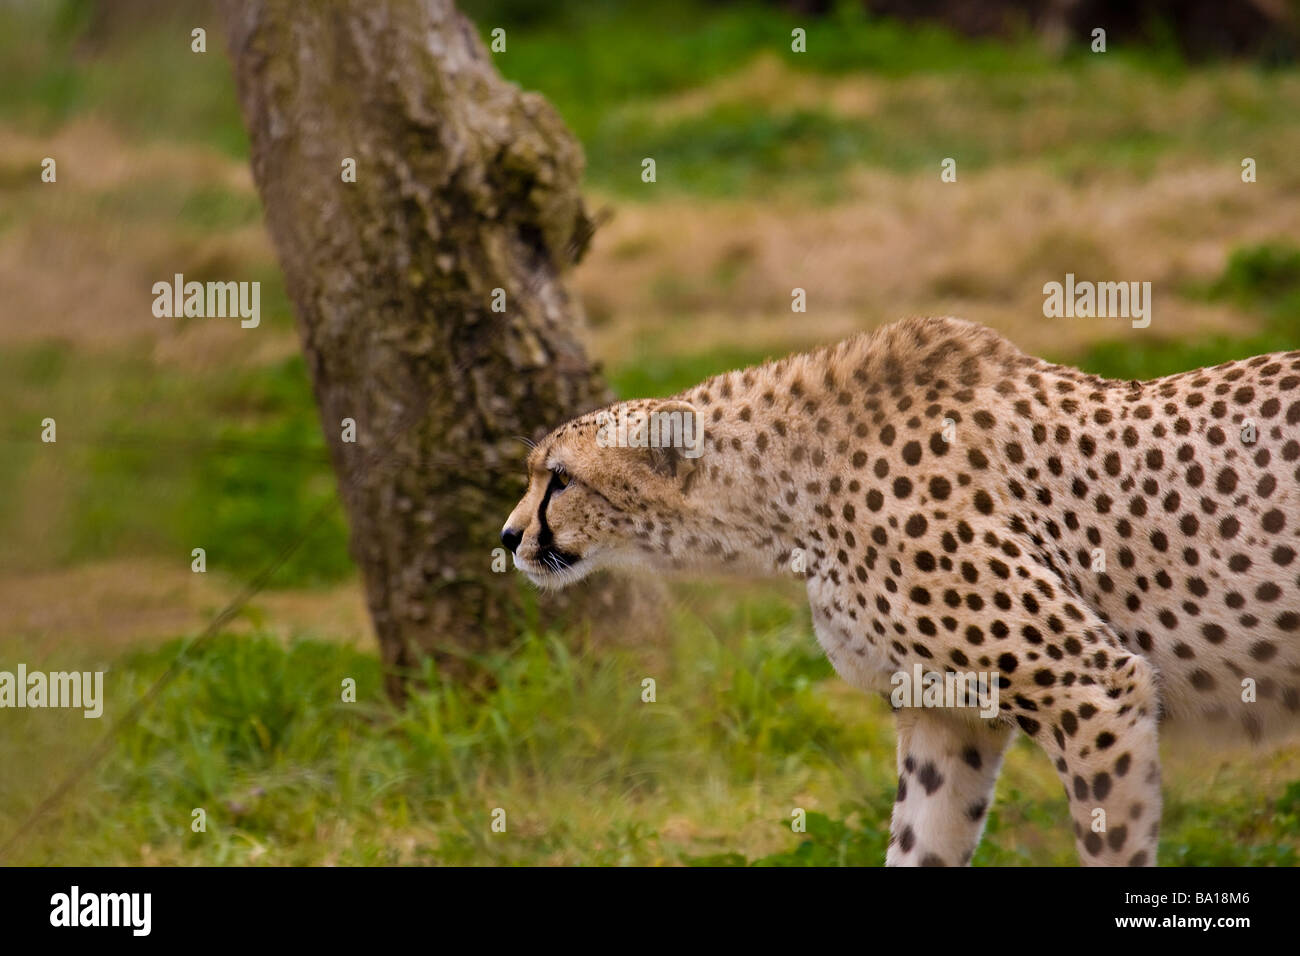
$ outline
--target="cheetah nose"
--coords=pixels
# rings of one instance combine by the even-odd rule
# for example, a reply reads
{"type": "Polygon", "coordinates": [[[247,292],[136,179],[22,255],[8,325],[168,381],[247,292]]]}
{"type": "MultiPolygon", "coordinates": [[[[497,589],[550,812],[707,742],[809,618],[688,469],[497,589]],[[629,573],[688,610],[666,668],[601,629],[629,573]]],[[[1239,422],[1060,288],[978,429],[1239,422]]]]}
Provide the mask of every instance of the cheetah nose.
{"type": "Polygon", "coordinates": [[[502,530],[501,540],[513,555],[514,554],[523,537],[523,533],[508,527],[502,530]]]}

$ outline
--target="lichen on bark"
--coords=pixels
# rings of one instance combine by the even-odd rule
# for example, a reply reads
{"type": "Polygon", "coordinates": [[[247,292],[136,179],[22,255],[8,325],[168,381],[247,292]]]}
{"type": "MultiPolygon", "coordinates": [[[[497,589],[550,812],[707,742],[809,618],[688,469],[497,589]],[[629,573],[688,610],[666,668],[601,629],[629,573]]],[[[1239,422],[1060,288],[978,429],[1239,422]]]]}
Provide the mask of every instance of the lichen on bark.
{"type": "MultiPolygon", "coordinates": [[[[581,194],[582,150],[550,104],[502,80],[472,25],[448,1],[295,3],[284,0],[222,0],[221,8],[266,221],[281,263],[351,529],[351,551],[360,568],[393,695],[426,654],[459,671],[477,654],[515,640],[522,599],[516,576],[490,571],[501,523],[523,489],[523,438],[535,439],[563,420],[612,399],[577,338],[581,309],[565,287],[562,274],[582,256],[593,226],[581,194]],[[347,416],[358,422],[356,444],[341,442],[340,421],[347,416]],[[356,160],[356,183],[342,182],[343,159],[356,160]],[[506,312],[492,311],[494,289],[505,290],[506,312]]],[[[639,585],[602,578],[574,593],[541,599],[544,615],[573,622],[594,605],[605,619],[615,607],[637,606],[623,621],[641,619],[659,603],[639,585]]]]}

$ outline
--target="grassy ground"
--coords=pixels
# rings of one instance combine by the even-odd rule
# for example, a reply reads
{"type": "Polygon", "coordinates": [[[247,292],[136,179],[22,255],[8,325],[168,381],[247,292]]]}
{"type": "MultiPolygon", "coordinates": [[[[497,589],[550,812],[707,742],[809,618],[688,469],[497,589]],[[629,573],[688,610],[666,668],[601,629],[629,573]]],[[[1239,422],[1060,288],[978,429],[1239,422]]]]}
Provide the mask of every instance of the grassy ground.
{"type": "MultiPolygon", "coordinates": [[[[1002,329],[1025,348],[1117,377],[1146,377],[1300,343],[1299,71],[1221,65],[1191,71],[1160,50],[1048,56],[1027,41],[999,47],[843,16],[806,25],[777,13],[691,7],[649,15],[621,5],[571,21],[529,19],[526,4],[479,4],[478,26],[509,29],[501,71],[550,97],[587,147],[591,200],[616,212],[573,279],[588,311],[587,341],[622,395],[666,394],[710,374],[919,312],[959,314],[1002,329]],[[1153,323],[1043,319],[1041,286],[1072,271],[1082,278],[1151,280],[1155,298],[1153,323]],[[789,52],[791,26],[808,26],[808,54],[789,52]],[[939,161],[958,158],[958,183],[939,183],[939,161]],[[809,313],[789,313],[791,288],[808,290],[809,313]],[[640,182],[642,157],[657,159],[659,182],[640,182]],[[1259,182],[1240,182],[1243,156],[1257,159],[1259,182]]],[[[588,651],[579,635],[521,632],[514,647],[486,662],[496,686],[481,693],[438,680],[400,712],[381,701],[377,658],[339,518],[330,518],[223,636],[207,647],[14,858],[25,863],[880,863],[893,787],[892,731],[883,704],[846,689],[818,653],[799,594],[784,587],[728,582],[678,585],[670,632],[659,646],[588,651]],[[808,834],[790,832],[793,809],[809,810],[808,834]],[[489,828],[495,807],[506,811],[506,833],[489,828]],[[207,832],[190,830],[195,808],[206,811],[207,832]],[[340,699],[347,677],[357,681],[357,702],[340,699]],[[644,679],[655,680],[656,701],[642,701],[644,679]]],[[[89,35],[87,5],[0,6],[0,169],[0,666],[107,669],[108,719],[119,716],[216,610],[335,494],[288,307],[245,164],[246,145],[214,23],[190,16],[89,35]],[[262,280],[263,326],[155,320],[150,286],[172,275],[262,280]],[[209,54],[189,52],[189,29],[208,22],[209,54]],[[33,441],[45,416],[58,420],[57,446],[33,441]],[[42,157],[58,158],[58,184],[39,184],[42,157]],[[191,548],[207,549],[208,574],[190,573],[191,548]]],[[[1168,751],[1165,863],[1296,865],[1300,851],[1300,748],[1222,753],[1168,751]]],[[[1046,759],[1023,741],[1012,749],[977,864],[1072,863],[1064,797],[1046,759]]],[[[0,841],[106,726],[54,711],[4,711],[0,723],[0,841]]]]}

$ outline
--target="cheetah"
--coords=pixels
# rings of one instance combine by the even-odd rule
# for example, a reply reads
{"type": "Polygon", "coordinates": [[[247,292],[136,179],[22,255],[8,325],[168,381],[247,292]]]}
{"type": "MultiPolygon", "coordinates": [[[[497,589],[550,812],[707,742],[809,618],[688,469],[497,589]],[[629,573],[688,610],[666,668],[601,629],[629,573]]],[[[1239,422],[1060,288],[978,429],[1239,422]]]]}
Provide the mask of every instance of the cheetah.
{"type": "Polygon", "coordinates": [[[801,565],[817,640],[844,681],[889,699],[899,674],[989,673],[998,703],[989,715],[967,706],[893,706],[897,732],[898,785],[886,858],[887,865],[968,865],[980,839],[1004,752],[1018,730],[1046,751],[1066,789],[1078,855],[1084,865],[1155,865],[1161,806],[1158,729],[1227,729],[1256,741],[1300,730],[1300,351],[1261,356],[1145,382],[1109,380],[1028,355],[988,328],[952,318],[907,319],[819,350],[716,376],[669,399],[626,402],[558,426],[527,457],[528,489],[501,532],[518,568],[540,587],[563,587],[600,568],[782,575],[801,565]],[[692,415],[703,438],[696,449],[636,439],[609,442],[610,415],[692,415]]]}

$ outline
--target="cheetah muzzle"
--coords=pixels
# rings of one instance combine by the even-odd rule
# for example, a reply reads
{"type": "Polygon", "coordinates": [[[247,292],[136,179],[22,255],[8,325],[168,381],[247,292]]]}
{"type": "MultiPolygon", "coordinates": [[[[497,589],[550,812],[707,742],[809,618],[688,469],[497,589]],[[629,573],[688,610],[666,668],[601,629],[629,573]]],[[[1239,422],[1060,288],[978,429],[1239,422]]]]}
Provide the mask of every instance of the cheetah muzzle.
{"type": "Polygon", "coordinates": [[[1003,754],[1018,729],[1045,749],[1065,785],[1080,859],[1088,865],[1154,865],[1161,803],[1157,729],[1229,730],[1257,741],[1300,730],[1300,351],[1267,355],[1145,382],[1110,381],[1027,355],[988,328],[947,318],[903,321],[821,350],[718,376],[669,399],[622,403],[563,424],[537,445],[528,458],[528,489],[501,534],[518,567],[541,587],[563,587],[602,567],[804,576],[818,640],[843,680],[888,697],[902,674],[989,674],[999,691],[993,718],[971,707],[895,705],[899,777],[887,862],[892,865],[968,864],[981,836],[1003,754]],[[634,427],[610,437],[611,415],[639,422],[680,411],[702,430],[695,451],[634,427]]]}

